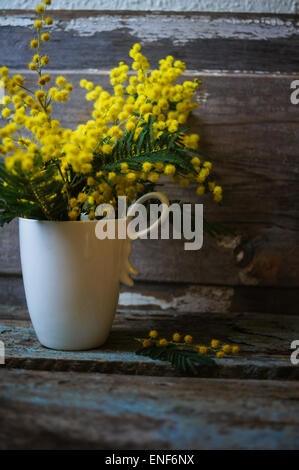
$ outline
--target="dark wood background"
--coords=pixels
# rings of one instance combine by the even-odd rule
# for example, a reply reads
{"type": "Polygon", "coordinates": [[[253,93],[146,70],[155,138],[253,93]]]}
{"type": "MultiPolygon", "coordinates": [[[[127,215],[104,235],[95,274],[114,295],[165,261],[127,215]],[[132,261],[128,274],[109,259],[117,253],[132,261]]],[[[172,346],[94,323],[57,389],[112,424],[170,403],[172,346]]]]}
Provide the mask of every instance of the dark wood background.
{"type": "MultiPolygon", "coordinates": [[[[221,208],[204,200],[204,212],[206,217],[237,229],[235,235],[214,239],[205,236],[203,249],[197,252],[183,251],[183,241],[145,240],[135,242],[132,259],[140,274],[133,289],[124,289],[119,304],[188,311],[247,311],[297,314],[299,297],[299,226],[298,221],[299,181],[299,106],[290,104],[291,81],[299,78],[299,49],[298,16],[289,15],[180,13],[142,12],[58,11],[53,14],[55,22],[51,41],[44,46],[51,60],[49,69],[53,76],[63,74],[76,85],[71,103],[57,107],[57,114],[63,125],[73,127],[88,118],[91,108],[78,84],[82,76],[109,88],[108,70],[121,60],[126,60],[131,44],[139,41],[154,67],[161,57],[171,54],[187,63],[186,77],[198,77],[204,81],[200,94],[201,105],[192,118],[192,125],[200,132],[202,149],[212,157],[220,181],[225,191],[225,205],[221,208]]],[[[0,26],[0,64],[23,72],[30,82],[35,76],[26,70],[32,54],[28,45],[33,33],[32,22],[35,13],[20,11],[2,11],[0,26]]],[[[0,230],[0,304],[25,304],[18,248],[17,221],[0,230]]],[[[171,197],[181,197],[187,201],[198,201],[193,188],[183,190],[169,185],[164,191],[171,197]]]]}

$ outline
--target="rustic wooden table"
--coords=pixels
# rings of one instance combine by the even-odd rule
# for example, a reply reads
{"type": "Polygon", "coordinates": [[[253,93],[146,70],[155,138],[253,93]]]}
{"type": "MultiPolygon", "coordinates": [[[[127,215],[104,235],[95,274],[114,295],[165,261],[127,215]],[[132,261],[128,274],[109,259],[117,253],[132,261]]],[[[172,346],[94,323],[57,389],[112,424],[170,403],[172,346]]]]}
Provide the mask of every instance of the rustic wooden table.
{"type": "Polygon", "coordinates": [[[0,338],[6,345],[6,364],[1,367],[0,404],[0,448],[51,449],[226,449],[299,449],[299,367],[290,363],[290,342],[299,337],[299,317],[253,314],[190,314],[173,312],[125,310],[118,312],[109,340],[103,348],[85,352],[59,352],[42,347],[36,339],[26,309],[1,306],[0,311],[0,338]],[[241,346],[241,354],[237,357],[217,360],[217,366],[201,368],[199,378],[181,376],[167,364],[135,355],[137,344],[133,338],[147,335],[152,327],[168,337],[175,329],[192,334],[197,341],[206,343],[213,337],[241,346]]]}

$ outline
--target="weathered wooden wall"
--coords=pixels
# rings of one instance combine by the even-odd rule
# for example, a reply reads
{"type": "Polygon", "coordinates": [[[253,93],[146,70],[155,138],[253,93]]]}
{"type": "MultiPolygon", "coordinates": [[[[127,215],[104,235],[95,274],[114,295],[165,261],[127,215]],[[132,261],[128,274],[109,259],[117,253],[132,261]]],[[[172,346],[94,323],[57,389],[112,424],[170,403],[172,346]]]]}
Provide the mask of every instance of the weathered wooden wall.
{"type": "MultiPolygon", "coordinates": [[[[219,179],[225,190],[225,205],[221,208],[204,200],[205,216],[236,228],[236,235],[215,240],[205,237],[203,249],[197,252],[184,252],[182,241],[136,241],[132,260],[141,273],[134,291],[125,290],[121,297],[121,305],[147,305],[193,311],[254,311],[298,314],[299,257],[298,192],[299,160],[298,150],[299,128],[299,107],[290,103],[290,82],[299,77],[299,48],[298,16],[284,15],[209,14],[98,12],[54,12],[55,24],[51,40],[44,48],[50,56],[52,75],[65,74],[77,87],[81,78],[86,77],[103,86],[109,86],[108,70],[120,60],[126,59],[130,46],[136,41],[141,43],[152,64],[156,65],[158,58],[171,54],[187,63],[186,76],[202,78],[201,106],[192,119],[192,125],[200,131],[203,150],[213,158],[219,179]]],[[[33,12],[3,11],[0,21],[0,62],[16,70],[25,70],[32,54],[28,45],[32,35],[33,12]]],[[[24,303],[17,239],[17,224],[13,223],[0,231],[0,303],[24,303]]],[[[57,114],[64,125],[72,127],[88,118],[91,108],[82,91],[74,91],[72,103],[57,107],[57,114]]],[[[169,186],[164,189],[170,197],[182,197],[187,201],[197,201],[193,188],[184,190],[169,186]]],[[[25,72],[29,81],[33,80],[34,74],[25,72]]]]}

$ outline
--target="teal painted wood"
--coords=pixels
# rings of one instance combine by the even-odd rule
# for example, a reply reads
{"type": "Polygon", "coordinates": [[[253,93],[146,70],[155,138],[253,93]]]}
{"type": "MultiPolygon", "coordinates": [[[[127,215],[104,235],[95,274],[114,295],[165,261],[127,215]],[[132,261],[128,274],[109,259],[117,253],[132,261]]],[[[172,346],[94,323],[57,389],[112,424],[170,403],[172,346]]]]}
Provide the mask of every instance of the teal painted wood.
{"type": "Polygon", "coordinates": [[[159,377],[133,377],[124,375],[92,374],[15,370],[2,370],[0,388],[0,449],[138,449],[299,449],[299,384],[295,382],[255,381],[159,377]]]}
{"type": "Polygon", "coordinates": [[[226,343],[241,345],[241,355],[216,360],[217,367],[201,367],[198,375],[202,377],[299,380],[299,367],[290,363],[290,345],[293,340],[299,338],[299,319],[295,316],[287,316],[283,317],[272,315],[248,314],[194,314],[167,312],[124,311],[117,314],[109,339],[104,346],[96,350],[77,352],[68,352],[51,350],[41,346],[36,337],[29,321],[0,320],[0,339],[4,342],[6,350],[6,367],[38,370],[75,371],[142,375],[175,376],[181,375],[166,363],[138,356],[134,354],[139,344],[135,341],[135,337],[146,337],[150,329],[157,329],[162,337],[171,338],[174,328],[184,334],[191,333],[196,344],[208,344],[212,338],[217,338],[226,343]]]}
{"type": "Polygon", "coordinates": [[[291,366],[289,359],[291,341],[299,337],[299,319],[295,316],[287,316],[252,314],[181,314],[171,311],[122,311],[117,314],[110,337],[105,346],[97,350],[78,352],[53,351],[41,346],[35,337],[25,309],[1,306],[0,311],[0,340],[4,341],[6,349],[6,365],[0,367],[0,449],[228,449],[299,449],[299,366],[291,366]],[[175,325],[176,330],[193,334],[195,342],[205,343],[213,337],[232,343],[239,343],[242,349],[240,356],[217,361],[217,368],[201,370],[201,374],[210,378],[180,377],[165,363],[134,355],[136,344],[133,337],[146,335],[151,328],[155,328],[164,336],[169,337],[175,325]],[[242,380],[253,378],[261,380],[242,380]],[[15,320],[6,319],[13,316],[15,320]]]}

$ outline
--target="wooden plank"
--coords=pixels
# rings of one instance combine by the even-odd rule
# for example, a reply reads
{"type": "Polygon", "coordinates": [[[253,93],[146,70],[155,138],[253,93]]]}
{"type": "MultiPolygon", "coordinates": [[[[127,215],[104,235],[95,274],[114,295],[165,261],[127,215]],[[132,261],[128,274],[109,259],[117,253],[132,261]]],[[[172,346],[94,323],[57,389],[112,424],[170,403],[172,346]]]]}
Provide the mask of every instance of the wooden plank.
{"type": "MultiPolygon", "coordinates": [[[[259,287],[255,286],[236,286],[232,287],[222,286],[179,283],[145,282],[137,280],[132,288],[121,286],[118,309],[135,309],[167,311],[196,313],[197,312],[226,313],[231,312],[254,312],[287,315],[298,315],[299,293],[298,288],[259,287]]],[[[18,317],[18,308],[23,312],[23,308],[26,304],[23,282],[20,276],[2,276],[0,278],[0,319],[2,311],[6,312],[4,318],[24,318],[23,313],[18,317]]],[[[26,312],[25,318],[29,318],[26,312]]]]}
{"type": "MultiPolygon", "coordinates": [[[[193,128],[199,130],[202,137],[202,149],[212,156],[219,179],[225,190],[225,205],[221,208],[203,198],[205,217],[236,227],[236,235],[213,240],[206,236],[203,249],[197,252],[183,251],[183,241],[177,240],[164,241],[144,240],[134,243],[132,260],[140,272],[139,279],[146,282],[159,281],[226,286],[270,286],[297,287],[299,278],[298,210],[299,204],[298,181],[299,166],[298,153],[298,137],[299,119],[297,107],[289,103],[290,77],[282,76],[236,76],[228,74],[212,75],[202,75],[205,84],[202,93],[203,100],[198,112],[194,113],[193,128]]],[[[7,274],[20,274],[16,223],[0,230],[0,272],[7,274]]],[[[88,118],[92,106],[84,101],[84,92],[73,94],[73,104],[57,105],[57,115],[64,125],[72,127],[88,118]]],[[[181,198],[186,201],[200,201],[192,188],[182,189],[172,185],[165,185],[165,191],[170,198],[181,198]]],[[[103,86],[108,87],[108,78],[105,74],[64,73],[77,86],[83,75],[103,86]]],[[[28,82],[32,82],[33,74],[27,74],[28,82]]],[[[58,70],[53,76],[63,72],[58,70]]]]}
{"type": "Polygon", "coordinates": [[[243,286],[236,286],[232,287],[209,285],[201,285],[177,283],[163,283],[159,282],[153,283],[136,281],[134,287],[128,288],[122,285],[119,301],[119,309],[127,308],[132,309],[142,309],[167,311],[193,313],[201,312],[208,313],[250,312],[254,313],[258,312],[262,313],[288,315],[292,314],[298,315],[299,292],[297,288],[288,288],[243,286]]]}
{"type": "Polygon", "coordinates": [[[191,333],[196,344],[208,344],[212,338],[218,338],[225,343],[239,344],[242,350],[239,356],[216,359],[217,367],[203,367],[198,371],[201,377],[227,378],[276,379],[299,380],[299,369],[290,363],[290,343],[299,337],[299,321],[297,316],[283,316],[251,314],[198,314],[151,311],[125,310],[117,314],[109,339],[104,346],[96,350],[76,352],[51,350],[41,346],[36,337],[30,322],[24,320],[20,323],[16,320],[1,320],[0,329],[0,339],[5,343],[5,363],[7,368],[20,368],[36,370],[49,370],[112,373],[122,374],[172,376],[181,375],[166,363],[135,355],[138,345],[134,338],[146,337],[151,328],[157,329],[162,337],[170,338],[175,330],[184,334],[191,333]]]}
{"type": "MultiPolygon", "coordinates": [[[[298,46],[298,15],[280,15],[213,13],[135,12],[83,11],[51,11],[55,21],[53,28],[53,40],[49,42],[45,48],[49,53],[55,68],[81,69],[86,68],[96,69],[110,67],[124,58],[133,43],[141,42],[146,53],[153,63],[158,57],[171,54],[187,62],[189,69],[260,71],[292,73],[299,71],[298,46]]],[[[34,12],[3,10],[0,25],[0,41],[2,45],[0,53],[0,63],[6,63],[9,67],[20,68],[26,67],[32,55],[29,48],[23,45],[32,39],[34,12]]]]}
{"type": "Polygon", "coordinates": [[[19,276],[14,276],[0,275],[0,303],[13,306],[14,305],[26,305],[24,287],[22,278],[19,276]]]}
{"type": "Polygon", "coordinates": [[[299,387],[297,383],[272,381],[251,381],[177,378],[137,377],[111,375],[53,372],[2,370],[0,392],[1,405],[0,412],[0,449],[103,449],[107,450],[170,449],[298,449],[299,416],[298,411],[299,387]]]}

